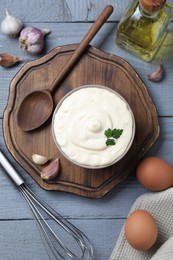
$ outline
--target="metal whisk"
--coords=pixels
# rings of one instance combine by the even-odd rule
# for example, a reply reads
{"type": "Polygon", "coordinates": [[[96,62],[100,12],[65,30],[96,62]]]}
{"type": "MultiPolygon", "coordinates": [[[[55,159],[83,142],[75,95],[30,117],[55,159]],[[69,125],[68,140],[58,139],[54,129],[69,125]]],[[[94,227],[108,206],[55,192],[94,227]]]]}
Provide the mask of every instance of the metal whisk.
{"type": "Polygon", "coordinates": [[[5,170],[7,174],[18,188],[27,202],[32,212],[37,224],[47,252],[50,259],[66,260],[70,259],[81,260],[93,260],[93,251],[92,246],[89,240],[81,231],[55,211],[48,205],[44,202],[39,199],[27,186],[22,178],[0,150],[0,163],[5,170]],[[59,235],[54,231],[58,226],[59,230],[59,235]],[[65,237],[65,241],[64,243],[60,237],[60,235],[65,237]],[[73,249],[70,248],[70,245],[73,245],[73,249]]]}

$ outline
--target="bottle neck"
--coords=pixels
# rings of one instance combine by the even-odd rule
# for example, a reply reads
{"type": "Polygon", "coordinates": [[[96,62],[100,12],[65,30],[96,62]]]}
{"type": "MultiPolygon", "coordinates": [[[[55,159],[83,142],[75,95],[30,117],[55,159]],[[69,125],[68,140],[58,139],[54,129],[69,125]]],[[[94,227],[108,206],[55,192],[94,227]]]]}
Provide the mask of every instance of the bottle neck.
{"type": "Polygon", "coordinates": [[[145,10],[139,0],[139,8],[141,15],[147,18],[152,18],[150,19],[157,18],[158,14],[159,14],[160,10],[155,11],[151,12],[150,10],[150,12],[145,10]]]}

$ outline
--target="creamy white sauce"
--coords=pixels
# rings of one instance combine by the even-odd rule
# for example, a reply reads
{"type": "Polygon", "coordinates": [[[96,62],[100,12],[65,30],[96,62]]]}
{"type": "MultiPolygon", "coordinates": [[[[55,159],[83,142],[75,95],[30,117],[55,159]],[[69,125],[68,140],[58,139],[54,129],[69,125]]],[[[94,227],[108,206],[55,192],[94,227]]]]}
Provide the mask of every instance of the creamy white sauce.
{"type": "Polygon", "coordinates": [[[120,158],[129,148],[133,139],[135,126],[133,115],[131,110],[126,101],[117,93],[105,87],[93,86],[85,86],[87,87],[77,89],[69,93],[60,103],[55,111],[53,118],[53,130],[55,139],[62,153],[73,162],[84,167],[105,167],[111,164],[120,158]],[[119,139],[116,140],[116,144],[112,146],[105,146],[106,138],[103,132],[109,128],[113,129],[116,128],[123,129],[123,132],[119,139]]]}

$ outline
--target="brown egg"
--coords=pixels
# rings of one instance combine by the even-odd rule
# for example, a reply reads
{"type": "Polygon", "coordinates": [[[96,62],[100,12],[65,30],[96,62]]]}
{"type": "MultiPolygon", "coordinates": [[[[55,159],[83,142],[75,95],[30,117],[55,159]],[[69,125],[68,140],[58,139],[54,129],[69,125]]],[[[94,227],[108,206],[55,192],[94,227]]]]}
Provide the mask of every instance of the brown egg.
{"type": "Polygon", "coordinates": [[[144,210],[137,210],[135,211],[129,215],[125,224],[125,235],[127,240],[132,247],[136,249],[141,251],[145,251],[152,247],[156,241],[158,235],[158,231],[156,223],[154,219],[151,215],[151,214],[144,210]]]}
{"type": "Polygon", "coordinates": [[[137,167],[136,172],[136,174],[137,178],[142,185],[146,188],[155,191],[161,191],[173,186],[173,167],[165,161],[164,160],[157,157],[149,157],[142,160],[137,167]]]}

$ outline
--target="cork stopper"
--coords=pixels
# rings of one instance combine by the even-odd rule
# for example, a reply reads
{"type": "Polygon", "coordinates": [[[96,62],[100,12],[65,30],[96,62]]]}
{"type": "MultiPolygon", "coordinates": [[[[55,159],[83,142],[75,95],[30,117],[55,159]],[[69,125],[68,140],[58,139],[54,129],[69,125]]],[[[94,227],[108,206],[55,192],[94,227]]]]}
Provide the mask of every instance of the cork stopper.
{"type": "Polygon", "coordinates": [[[145,11],[150,13],[155,12],[161,9],[161,7],[162,9],[164,5],[166,1],[167,0],[140,0],[140,3],[142,7],[145,11]]]}

